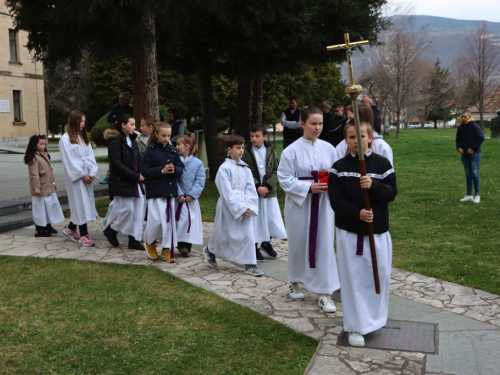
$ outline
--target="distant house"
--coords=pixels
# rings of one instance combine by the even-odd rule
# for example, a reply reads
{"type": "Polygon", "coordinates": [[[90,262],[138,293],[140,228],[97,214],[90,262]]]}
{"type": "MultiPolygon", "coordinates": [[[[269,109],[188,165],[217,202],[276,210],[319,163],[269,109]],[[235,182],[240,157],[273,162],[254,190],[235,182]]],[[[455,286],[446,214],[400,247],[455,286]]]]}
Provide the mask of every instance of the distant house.
{"type": "Polygon", "coordinates": [[[35,134],[46,134],[45,100],[44,95],[43,66],[40,62],[34,63],[32,57],[26,47],[27,41],[27,32],[15,29],[12,19],[9,14],[4,1],[0,1],[0,145],[11,147],[24,147],[27,143],[28,137],[35,134]]]}
{"type": "MultiPolygon", "coordinates": [[[[492,117],[496,116],[496,111],[500,109],[500,93],[496,93],[498,94],[485,106],[483,113],[483,117],[484,121],[490,121],[492,117]]],[[[469,107],[468,109],[471,113],[472,116],[477,122],[480,118],[480,116],[478,108],[476,103],[476,105],[469,107]]]]}

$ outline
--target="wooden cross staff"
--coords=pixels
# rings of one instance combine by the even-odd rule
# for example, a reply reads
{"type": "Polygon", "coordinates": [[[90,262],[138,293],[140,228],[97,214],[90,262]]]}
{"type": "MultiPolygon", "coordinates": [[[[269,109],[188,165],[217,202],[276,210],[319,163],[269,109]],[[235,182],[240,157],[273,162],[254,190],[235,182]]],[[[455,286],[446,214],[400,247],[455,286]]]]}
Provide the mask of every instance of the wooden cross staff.
{"type": "MultiPolygon", "coordinates": [[[[358,154],[360,166],[360,172],[361,176],[366,176],[366,169],[363,146],[362,146],[360,130],[360,124],[357,99],[362,91],[362,87],[359,85],[355,85],[352,63],[352,48],[369,44],[369,41],[365,40],[351,43],[349,40],[349,34],[345,32],[344,36],[345,40],[345,44],[332,45],[327,47],[327,51],[342,49],[346,49],[348,71],[349,73],[350,86],[345,88],[345,93],[350,96],[352,100],[355,124],[358,148],[358,154]]],[[[374,280],[376,294],[380,294],[380,283],[379,278],[375,244],[374,240],[373,223],[367,223],[369,238],[374,280]]],[[[363,189],[363,194],[365,206],[365,209],[371,210],[371,208],[368,191],[367,189],[363,189]]]]}

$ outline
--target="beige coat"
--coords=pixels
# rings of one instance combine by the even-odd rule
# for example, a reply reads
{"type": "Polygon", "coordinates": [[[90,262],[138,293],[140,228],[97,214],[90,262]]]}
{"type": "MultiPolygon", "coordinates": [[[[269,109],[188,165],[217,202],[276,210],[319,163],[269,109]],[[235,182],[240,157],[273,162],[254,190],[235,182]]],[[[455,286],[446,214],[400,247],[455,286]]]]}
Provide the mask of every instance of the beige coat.
{"type": "Polygon", "coordinates": [[[35,188],[41,188],[41,196],[49,195],[55,192],[55,189],[53,185],[55,179],[51,165],[46,153],[42,154],[37,152],[35,155],[35,162],[32,164],[28,164],[30,179],[30,192],[32,196],[36,196],[35,192],[35,188]]]}

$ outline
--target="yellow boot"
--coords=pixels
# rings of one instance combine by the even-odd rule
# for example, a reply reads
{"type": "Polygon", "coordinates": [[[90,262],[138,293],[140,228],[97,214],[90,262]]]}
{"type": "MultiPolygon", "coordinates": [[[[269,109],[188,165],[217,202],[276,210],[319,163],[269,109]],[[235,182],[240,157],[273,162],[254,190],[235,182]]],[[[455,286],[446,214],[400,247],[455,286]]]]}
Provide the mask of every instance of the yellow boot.
{"type": "Polygon", "coordinates": [[[146,251],[149,258],[153,260],[158,260],[159,258],[158,254],[156,250],[156,245],[155,243],[151,244],[149,244],[145,242],[146,247],[146,251]]]}
{"type": "Polygon", "coordinates": [[[164,248],[161,253],[162,259],[169,263],[174,263],[175,261],[174,254],[168,248],[164,248]]]}

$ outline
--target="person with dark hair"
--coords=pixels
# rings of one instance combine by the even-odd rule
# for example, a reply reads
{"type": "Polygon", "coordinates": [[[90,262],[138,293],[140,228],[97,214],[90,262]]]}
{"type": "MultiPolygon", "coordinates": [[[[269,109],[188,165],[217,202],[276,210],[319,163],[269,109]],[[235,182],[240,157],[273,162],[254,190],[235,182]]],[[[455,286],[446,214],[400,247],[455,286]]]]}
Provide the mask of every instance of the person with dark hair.
{"type": "Polygon", "coordinates": [[[300,111],[298,108],[298,103],[295,97],[291,97],[289,100],[289,108],[282,113],[281,118],[281,123],[283,127],[283,149],[287,148],[288,146],[303,135],[303,131],[301,125],[300,111]]]}
{"type": "Polygon", "coordinates": [[[116,128],[106,129],[103,136],[107,142],[110,171],[110,175],[108,191],[111,202],[106,217],[100,222],[103,232],[111,245],[118,247],[117,231],[128,236],[128,249],[145,250],[141,243],[144,207],[144,191],[141,183],[145,178],[140,174],[141,152],[136,141],[137,135],[135,131],[135,120],[131,115],[123,114],[117,118],[116,128]]]}
{"type": "Polygon", "coordinates": [[[180,111],[176,108],[169,108],[168,111],[168,115],[169,119],[168,123],[171,125],[172,131],[172,136],[170,141],[171,143],[174,147],[176,146],[176,142],[179,136],[184,135],[185,129],[184,121],[181,118],[180,111]]]}
{"type": "Polygon", "coordinates": [[[461,155],[461,160],[464,167],[466,178],[466,184],[467,192],[465,197],[460,200],[462,202],[472,201],[477,204],[480,203],[480,185],[479,170],[482,154],[481,145],[484,141],[484,135],[482,129],[472,117],[470,111],[466,110],[461,113],[461,119],[462,123],[457,127],[456,142],[456,149],[461,155]],[[472,195],[473,191],[473,184],[475,191],[475,196],[472,195]]]}
{"type": "Polygon", "coordinates": [[[213,231],[208,244],[203,250],[206,263],[213,268],[217,267],[216,256],[221,256],[232,262],[245,265],[245,273],[257,277],[261,276],[263,272],[257,268],[257,262],[255,248],[255,239],[253,222],[250,216],[256,216],[258,212],[258,198],[252,174],[247,164],[241,160],[244,152],[244,138],[238,135],[231,135],[226,138],[228,157],[218,170],[215,182],[220,195],[217,204],[213,231]]]}
{"type": "Polygon", "coordinates": [[[49,237],[58,232],[51,226],[64,221],[64,216],[56,194],[57,188],[52,168],[50,162],[50,156],[46,150],[46,139],[44,135],[33,135],[30,139],[27,148],[24,159],[25,164],[28,165],[30,180],[29,186],[32,199],[32,210],[33,220],[35,224],[35,237],[49,237]]]}
{"type": "Polygon", "coordinates": [[[332,226],[334,219],[334,213],[330,206],[327,190],[327,184],[328,174],[333,164],[337,159],[335,149],[331,144],[318,139],[322,129],[323,121],[323,114],[317,107],[306,107],[301,112],[301,125],[304,130],[303,136],[283,151],[278,169],[278,178],[280,185],[286,194],[285,209],[285,221],[288,240],[288,291],[291,298],[296,299],[304,299],[304,294],[299,287],[299,283],[303,284],[309,292],[319,294],[318,305],[327,313],[335,312],[336,308],[330,298],[331,293],[340,288],[334,246],[334,233],[332,226]]]}
{"type": "Polygon", "coordinates": [[[252,173],[254,179],[254,183],[258,194],[258,216],[252,217],[254,223],[257,261],[261,261],[265,260],[258,247],[258,242],[261,242],[261,249],[265,251],[271,258],[276,258],[277,254],[271,243],[271,237],[279,239],[285,239],[287,237],[277,197],[277,171],[279,163],[275,146],[267,143],[267,128],[262,124],[255,124],[250,128],[251,140],[245,146],[244,153],[242,160],[248,164],[252,173]]]}
{"type": "Polygon", "coordinates": [[[491,133],[490,138],[500,138],[500,109],[496,111],[497,115],[493,117],[490,121],[490,127],[491,133]]]}
{"type": "Polygon", "coordinates": [[[382,138],[381,131],[381,115],[379,110],[373,103],[371,98],[367,96],[365,96],[361,99],[361,103],[363,103],[367,105],[372,109],[374,121],[373,122],[374,139],[378,137],[382,138]]]}
{"type": "Polygon", "coordinates": [[[154,126],[158,121],[152,116],[145,116],[141,119],[140,128],[140,135],[136,139],[140,149],[141,155],[145,155],[144,154],[147,148],[147,144],[152,132],[153,132],[154,126]]]}
{"type": "Polygon", "coordinates": [[[335,147],[343,140],[343,131],[347,118],[343,114],[343,105],[335,105],[335,113],[331,113],[331,103],[324,101],[321,106],[324,118],[323,129],[319,139],[326,141],[331,144],[335,147]]]}
{"type": "Polygon", "coordinates": [[[65,179],[69,205],[71,214],[69,225],[62,231],[64,235],[83,246],[94,246],[94,242],[88,232],[87,223],[90,221],[95,221],[98,215],[95,205],[95,201],[94,192],[92,184],[94,178],[98,178],[97,174],[98,168],[92,148],[89,141],[85,116],[82,112],[75,110],[70,113],[67,126],[66,131],[59,141],[59,148],[65,172],[65,179]],[[79,235],[76,231],[77,226],[79,226],[79,235]]]}

